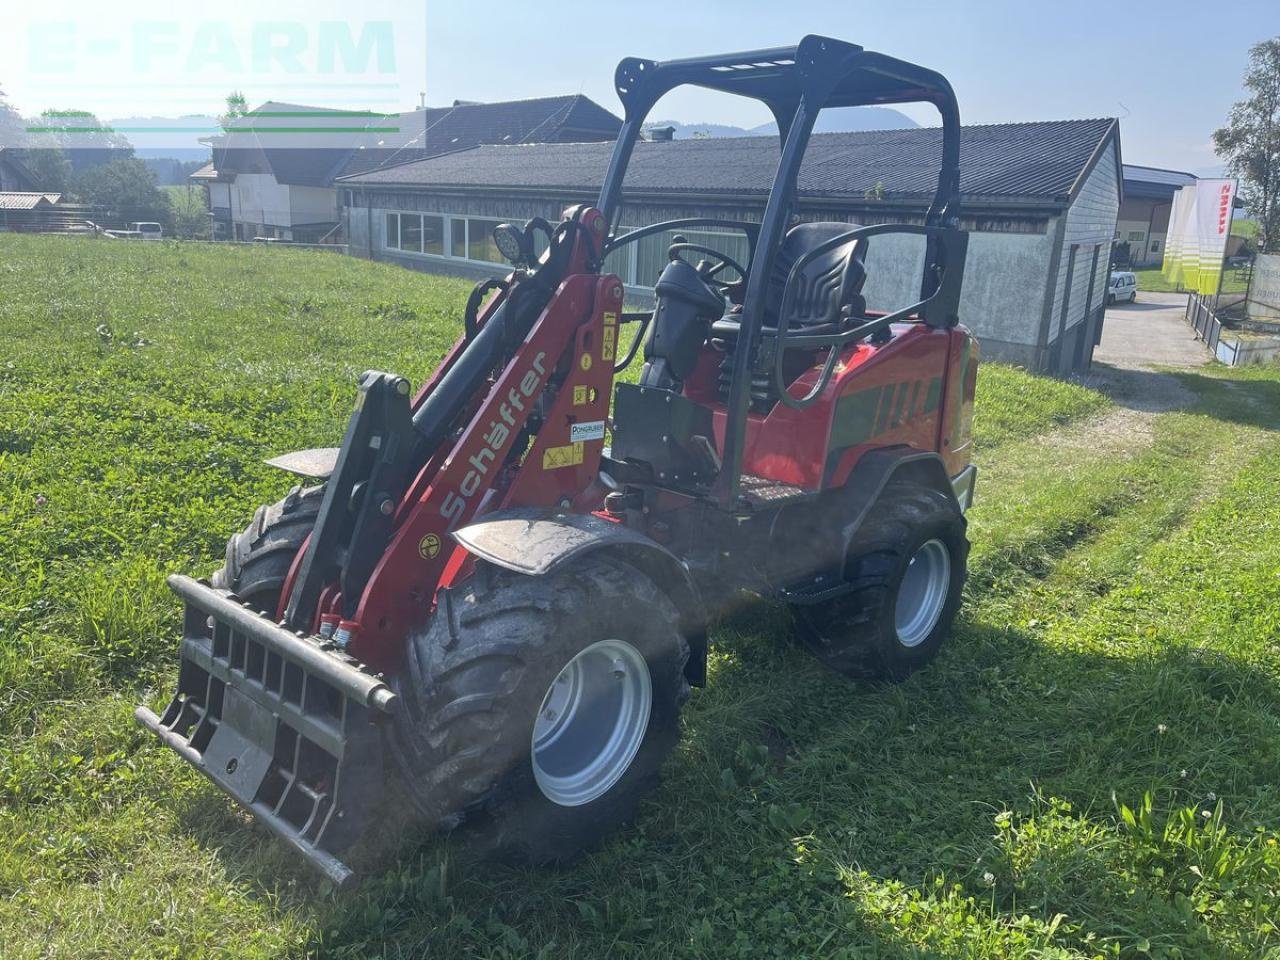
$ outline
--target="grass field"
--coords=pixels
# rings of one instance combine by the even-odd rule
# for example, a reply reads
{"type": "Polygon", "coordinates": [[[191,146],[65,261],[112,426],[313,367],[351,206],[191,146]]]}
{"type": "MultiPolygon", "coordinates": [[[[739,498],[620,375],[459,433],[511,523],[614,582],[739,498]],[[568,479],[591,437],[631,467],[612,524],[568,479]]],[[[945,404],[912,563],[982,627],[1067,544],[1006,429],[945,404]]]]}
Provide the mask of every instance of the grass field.
{"type": "MultiPolygon", "coordinates": [[[[1183,292],[1180,288],[1170,283],[1164,276],[1160,267],[1134,270],[1139,292],[1183,292]]],[[[1222,284],[1222,293],[1226,294],[1247,292],[1248,282],[1237,269],[1227,269],[1222,284]]]]}
{"type": "Polygon", "coordinates": [[[710,687],[693,695],[665,782],[632,827],[570,869],[531,871],[475,863],[452,841],[406,838],[393,859],[349,896],[332,893],[195,773],[133,725],[133,704],[166,696],[173,678],[179,613],[162,580],[172,570],[205,575],[218,564],[226,536],[290,483],[260,462],[279,451],[334,442],[344,425],[361,369],[396,370],[419,382],[454,336],[465,285],[318,252],[0,237],[0,850],[0,958],[381,957],[1277,957],[1280,945],[1280,523],[1280,370],[1207,368],[1180,378],[1195,399],[1190,409],[1137,419],[1094,391],[991,364],[982,367],[976,423],[981,467],[967,602],[951,644],[933,667],[899,687],[849,682],[822,670],[792,642],[788,613],[759,603],[716,630],[710,687]]]}

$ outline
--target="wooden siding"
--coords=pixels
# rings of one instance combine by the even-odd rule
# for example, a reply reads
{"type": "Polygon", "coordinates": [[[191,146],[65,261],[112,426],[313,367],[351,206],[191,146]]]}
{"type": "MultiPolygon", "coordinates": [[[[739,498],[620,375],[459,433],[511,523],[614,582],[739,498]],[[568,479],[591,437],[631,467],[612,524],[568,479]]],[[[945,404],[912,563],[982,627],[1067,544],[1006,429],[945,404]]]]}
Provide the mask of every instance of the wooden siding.
{"type": "Polygon", "coordinates": [[[1085,321],[1087,306],[1095,306],[1105,299],[1110,246],[1114,235],[1120,200],[1117,171],[1118,149],[1113,137],[1083,184],[1067,213],[1049,322],[1049,344],[1053,343],[1073,327],[1085,321]],[[1092,270],[1094,251],[1099,248],[1102,266],[1096,271],[1092,270]],[[1092,297],[1089,288],[1091,277],[1094,284],[1092,297]]]}

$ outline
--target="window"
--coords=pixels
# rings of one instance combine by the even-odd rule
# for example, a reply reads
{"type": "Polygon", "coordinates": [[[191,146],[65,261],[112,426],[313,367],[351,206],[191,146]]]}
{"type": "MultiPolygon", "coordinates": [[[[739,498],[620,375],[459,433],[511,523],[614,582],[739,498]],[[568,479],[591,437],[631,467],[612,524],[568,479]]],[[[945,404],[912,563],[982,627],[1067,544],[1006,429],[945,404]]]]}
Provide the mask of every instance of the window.
{"type": "Polygon", "coordinates": [[[450,218],[450,243],[449,256],[461,258],[466,258],[466,221],[459,218],[450,218]]]}
{"type": "Polygon", "coordinates": [[[414,214],[400,214],[400,248],[406,251],[419,253],[423,252],[423,245],[422,216],[414,214]]]}
{"type": "Polygon", "coordinates": [[[1128,241],[1133,242],[1142,242],[1145,238],[1145,233],[1142,231],[1130,231],[1128,234],[1128,241]]]}
{"type": "Polygon", "coordinates": [[[1160,252],[1160,245],[1161,241],[1157,239],[1152,239],[1150,247],[1150,252],[1155,253],[1160,252]]]}
{"type": "Polygon", "coordinates": [[[467,254],[470,259],[491,262],[505,262],[492,239],[492,231],[502,221],[485,219],[468,219],[467,224],[468,237],[467,254]]]}
{"type": "Polygon", "coordinates": [[[425,253],[444,256],[444,218],[438,215],[405,213],[386,213],[386,247],[412,253],[425,253]]]}
{"type": "Polygon", "coordinates": [[[423,215],[421,218],[422,228],[423,252],[439,256],[444,256],[444,218],[436,215],[423,215]]]}

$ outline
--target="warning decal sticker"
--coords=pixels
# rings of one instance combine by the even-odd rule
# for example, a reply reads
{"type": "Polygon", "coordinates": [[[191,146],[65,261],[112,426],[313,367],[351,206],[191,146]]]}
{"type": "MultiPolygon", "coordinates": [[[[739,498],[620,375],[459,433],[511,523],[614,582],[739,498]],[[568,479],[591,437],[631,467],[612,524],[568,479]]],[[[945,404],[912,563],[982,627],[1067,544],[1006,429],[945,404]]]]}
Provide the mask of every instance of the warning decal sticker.
{"type": "Polygon", "coordinates": [[[583,464],[584,454],[584,446],[582,442],[576,442],[568,445],[548,448],[543,453],[543,469],[556,469],[583,464]]]}
{"type": "Polygon", "coordinates": [[[601,357],[602,361],[611,362],[615,360],[616,352],[617,322],[617,314],[606,312],[603,317],[604,323],[602,340],[601,357]]]}

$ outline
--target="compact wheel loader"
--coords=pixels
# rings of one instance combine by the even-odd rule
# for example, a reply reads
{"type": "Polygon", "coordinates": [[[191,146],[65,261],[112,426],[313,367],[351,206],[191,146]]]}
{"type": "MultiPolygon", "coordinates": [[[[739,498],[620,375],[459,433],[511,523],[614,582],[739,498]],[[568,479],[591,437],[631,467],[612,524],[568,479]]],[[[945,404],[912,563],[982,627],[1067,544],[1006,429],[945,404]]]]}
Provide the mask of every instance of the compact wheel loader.
{"type": "Polygon", "coordinates": [[[186,607],[177,692],[160,716],[141,706],[136,718],[340,886],[354,877],[341,857],[377,817],[387,776],[397,776],[429,824],[486,831],[489,849],[534,863],[568,859],[632,815],[677,740],[680,706],[706,679],[708,625],[750,592],[791,605],[802,639],[823,662],[848,675],[901,680],[930,661],[946,638],[960,601],[968,551],[964,513],[974,493],[969,434],[979,349],[957,317],[968,236],[959,229],[959,117],[953,90],[940,74],[848,43],[809,35],[796,46],[674,61],[623,60],[615,77],[626,115],[596,205],[570,208],[559,223],[501,224],[493,238],[513,269],[472,292],[459,340],[417,392],[398,374],[365,372],[341,447],[286,454],[271,463],[314,482],[259,510],[210,579],[169,578],[186,607]],[[754,99],[770,108],[781,132],[780,160],[760,221],[684,218],[617,233],[623,178],[647,113],[661,96],[685,83],[754,99]],[[818,111],[825,107],[927,101],[940,111],[939,174],[923,223],[797,222],[797,175],[818,111]],[[675,235],[649,311],[627,311],[620,278],[602,271],[606,257],[646,237],[709,228],[746,237],[746,261],[675,235]],[[909,235],[923,252],[918,301],[889,313],[867,308],[868,249],[889,234],[909,235]],[[643,347],[637,382],[617,382],[643,347]]]}

